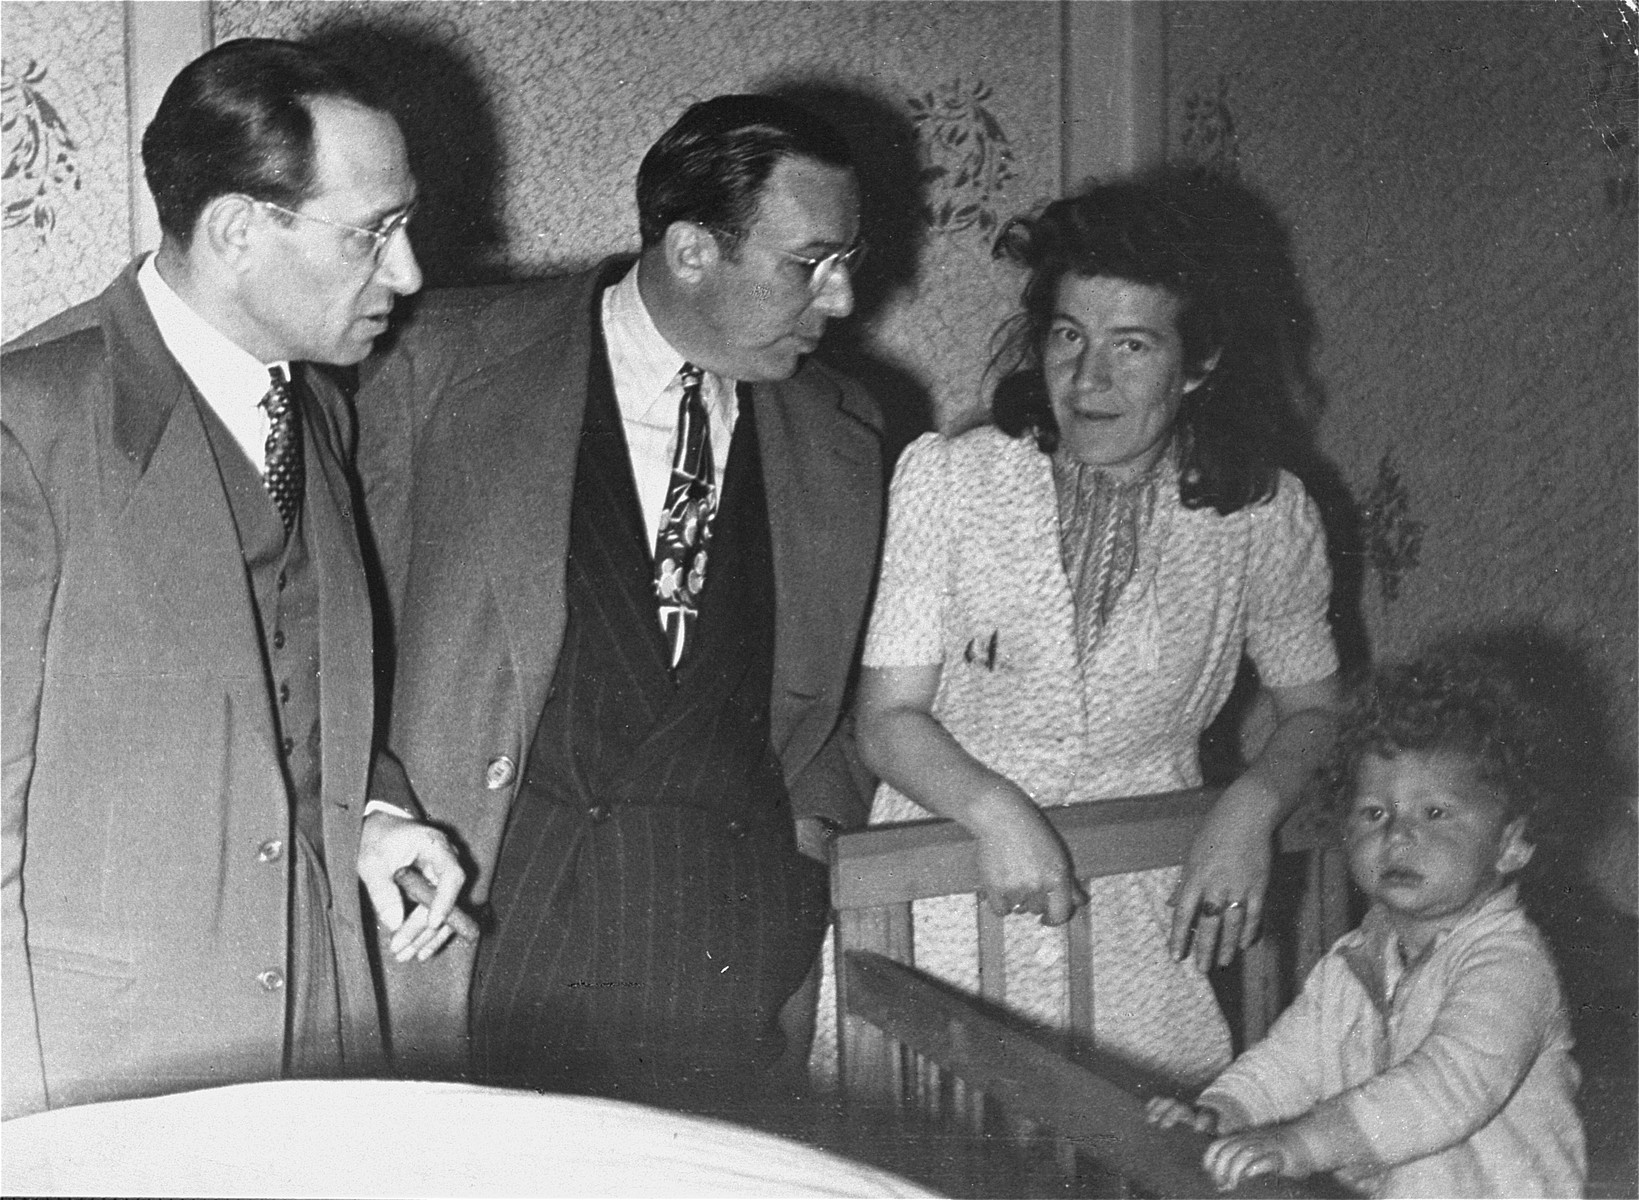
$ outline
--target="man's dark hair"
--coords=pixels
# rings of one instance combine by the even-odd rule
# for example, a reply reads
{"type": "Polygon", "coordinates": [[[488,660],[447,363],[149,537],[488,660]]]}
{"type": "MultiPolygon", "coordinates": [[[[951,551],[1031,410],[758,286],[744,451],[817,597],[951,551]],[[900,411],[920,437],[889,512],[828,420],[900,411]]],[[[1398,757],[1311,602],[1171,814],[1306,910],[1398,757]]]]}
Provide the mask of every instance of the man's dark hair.
{"type": "Polygon", "coordinates": [[[1245,306],[1244,290],[1259,285],[1239,259],[1238,233],[1257,200],[1238,185],[1193,168],[1168,167],[1137,177],[1098,184],[1007,223],[998,236],[993,255],[1029,270],[1019,312],[996,331],[989,370],[995,382],[991,418],[1002,431],[1016,437],[1031,433],[1042,452],[1052,453],[1060,440],[1042,368],[1041,352],[1054,317],[1060,283],[1066,276],[1105,277],[1162,288],[1182,302],[1178,323],[1187,375],[1205,380],[1183,397],[1174,430],[1180,459],[1180,497],[1186,508],[1212,507],[1225,515],[1272,496],[1301,429],[1278,388],[1257,367],[1262,355],[1238,310],[1245,306]],[[1221,356],[1210,373],[1205,369],[1215,351],[1221,356]]]}
{"type": "Polygon", "coordinates": [[[310,196],[314,172],[314,125],[308,102],[322,96],[348,100],[379,111],[383,105],[369,84],[336,59],[312,47],[273,39],[240,39],[224,43],[191,62],[172,81],[142,139],[142,157],[163,232],[187,247],[202,210],[217,196],[238,193],[293,209],[310,196]]]}
{"type": "Polygon", "coordinates": [[[638,169],[636,190],[641,238],[645,248],[658,244],[675,221],[693,221],[726,238],[730,255],[755,220],[762,189],[778,162],[789,157],[810,158],[835,167],[852,169],[853,161],[847,142],[830,123],[797,105],[771,95],[744,94],[721,96],[692,105],[650,148],[638,169]]]}

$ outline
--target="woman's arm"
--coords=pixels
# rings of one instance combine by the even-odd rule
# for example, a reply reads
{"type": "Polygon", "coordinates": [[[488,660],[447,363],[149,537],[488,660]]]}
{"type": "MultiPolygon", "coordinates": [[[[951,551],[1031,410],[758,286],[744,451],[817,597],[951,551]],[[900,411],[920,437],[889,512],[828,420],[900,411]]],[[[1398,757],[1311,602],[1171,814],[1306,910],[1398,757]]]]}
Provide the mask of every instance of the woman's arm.
{"type": "Polygon", "coordinates": [[[1336,674],[1314,682],[1286,687],[1266,687],[1262,691],[1273,703],[1278,723],[1264,747],[1246,771],[1225,790],[1194,840],[1174,902],[1174,915],[1169,943],[1174,958],[1183,959],[1193,943],[1195,965],[1204,972],[1216,962],[1223,966],[1254,940],[1261,920],[1272,855],[1272,837],[1279,824],[1297,805],[1304,785],[1323,764],[1335,740],[1341,692],[1336,674]],[[1224,906],[1221,917],[1197,910],[1202,902],[1224,906]]]}
{"type": "Polygon", "coordinates": [[[984,766],[962,748],[930,712],[942,672],[939,664],[869,668],[862,669],[857,717],[858,744],[865,763],[885,781],[929,811],[957,822],[976,837],[983,895],[996,913],[1027,911],[1040,914],[1045,925],[1062,925],[1085,898],[1064,844],[1032,799],[1010,780],[984,766]]]}

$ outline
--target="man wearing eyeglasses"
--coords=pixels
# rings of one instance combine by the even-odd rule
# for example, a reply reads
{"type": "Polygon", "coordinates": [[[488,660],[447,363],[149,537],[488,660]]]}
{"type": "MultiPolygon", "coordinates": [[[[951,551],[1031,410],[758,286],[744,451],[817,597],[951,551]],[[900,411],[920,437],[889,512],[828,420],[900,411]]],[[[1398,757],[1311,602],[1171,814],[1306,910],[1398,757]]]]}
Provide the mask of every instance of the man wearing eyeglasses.
{"type": "Polygon", "coordinates": [[[160,250],[133,263],[104,293],[13,341],[3,355],[3,888],[4,1115],[245,1080],[365,1073],[381,1066],[382,1037],[360,881],[403,959],[427,959],[441,946],[463,875],[445,835],[422,822],[395,763],[373,764],[372,624],[351,496],[352,420],[339,392],[312,364],[351,364],[366,356],[397,299],[422,281],[404,226],[416,193],[399,130],[361,82],[334,61],[291,43],[247,39],[222,45],[186,67],[170,85],[143,140],[143,159],[163,230],[160,250]],[[408,913],[394,873],[411,866],[437,886],[432,900],[408,913]]]}
{"type": "MultiPolygon", "coordinates": [[[[642,251],[578,276],[492,291],[427,295],[385,359],[367,364],[360,400],[366,503],[392,591],[397,645],[390,741],[423,805],[463,837],[475,867],[473,898],[491,909],[471,985],[471,1070],[483,1081],[613,1095],[698,1108],[751,1103],[782,1053],[781,1009],[810,971],[827,919],[825,830],[862,822],[867,797],[844,723],[844,701],[876,563],[882,500],[880,414],[863,389],[811,359],[830,321],[849,315],[861,255],[857,187],[846,142],[825,122],[778,98],[736,94],[693,105],[647,153],[636,179],[642,251]]],[[[464,1071],[468,979],[449,954],[433,974],[388,973],[394,1051],[415,1071],[464,1071]]]]}

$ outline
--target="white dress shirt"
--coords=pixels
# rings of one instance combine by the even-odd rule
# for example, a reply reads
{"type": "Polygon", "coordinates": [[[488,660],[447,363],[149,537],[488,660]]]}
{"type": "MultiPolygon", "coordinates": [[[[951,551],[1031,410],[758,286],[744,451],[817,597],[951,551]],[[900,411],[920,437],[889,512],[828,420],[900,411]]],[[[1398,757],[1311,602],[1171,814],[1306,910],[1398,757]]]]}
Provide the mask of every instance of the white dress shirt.
{"type": "MultiPolygon", "coordinates": [[[[635,264],[620,281],[603,292],[601,320],[613,383],[643,513],[649,530],[648,549],[652,556],[659,531],[676,448],[678,413],[683,388],[677,374],[686,359],[660,335],[639,293],[637,268],[635,264]]],[[[711,448],[720,493],[737,412],[736,381],[705,372],[702,381],[702,399],[708,413],[711,448]]]]}
{"type": "Polygon", "coordinates": [[[261,402],[270,389],[269,369],[277,367],[288,380],[290,374],[288,362],[261,363],[198,314],[162,279],[151,255],[138,267],[137,282],[165,345],[198,392],[223,423],[260,476],[266,474],[265,451],[270,422],[261,402]]]}

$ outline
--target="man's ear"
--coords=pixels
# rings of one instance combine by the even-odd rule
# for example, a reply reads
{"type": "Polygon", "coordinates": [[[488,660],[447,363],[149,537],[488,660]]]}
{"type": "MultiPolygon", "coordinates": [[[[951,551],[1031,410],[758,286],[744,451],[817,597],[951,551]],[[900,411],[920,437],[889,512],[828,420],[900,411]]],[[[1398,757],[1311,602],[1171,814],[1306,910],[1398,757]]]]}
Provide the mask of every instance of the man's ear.
{"type": "Polygon", "coordinates": [[[1217,366],[1222,354],[1221,348],[1217,348],[1204,360],[1198,373],[1187,377],[1184,383],[1183,390],[1186,394],[1193,391],[1203,383],[1217,366]]]}
{"type": "Polygon", "coordinates": [[[672,223],[666,230],[663,242],[664,260],[670,274],[682,284],[692,286],[699,283],[723,255],[715,236],[701,224],[680,220],[672,223]]]}
{"type": "Polygon", "coordinates": [[[258,222],[267,217],[255,200],[242,194],[230,193],[215,197],[207,203],[196,222],[194,240],[201,241],[213,256],[231,267],[237,267],[253,253],[256,239],[258,222]]]}
{"type": "Polygon", "coordinates": [[[1504,828],[1495,868],[1499,874],[1506,875],[1520,870],[1530,862],[1536,849],[1526,834],[1526,818],[1520,817],[1509,822],[1504,828]]]}

